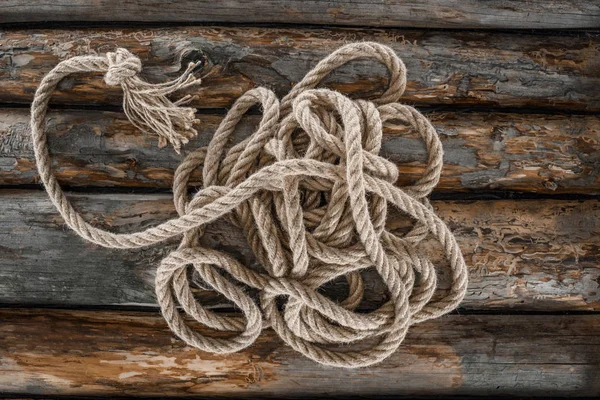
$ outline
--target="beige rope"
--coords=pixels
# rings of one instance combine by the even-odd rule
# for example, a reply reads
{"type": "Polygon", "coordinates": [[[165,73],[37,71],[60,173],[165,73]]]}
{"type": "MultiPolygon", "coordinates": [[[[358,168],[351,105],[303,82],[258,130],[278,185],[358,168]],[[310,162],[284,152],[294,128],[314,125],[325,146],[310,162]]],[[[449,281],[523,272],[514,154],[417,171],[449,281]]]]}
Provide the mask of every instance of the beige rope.
{"type": "Polygon", "coordinates": [[[324,59],[280,101],[266,88],[251,89],[237,100],[216,131],[208,147],[192,151],[179,166],[174,177],[174,201],[179,217],[137,233],[118,234],[93,227],[72,207],[53,174],[43,122],[50,97],[60,79],[75,72],[104,71],[107,84],[120,84],[124,92],[124,108],[130,120],[141,129],[160,135],[162,145],[169,140],[177,150],[195,132],[193,110],[168,101],[165,96],[178,89],[197,83],[191,76],[192,64],[180,79],[156,86],[137,78],[141,68],[140,60],[122,48],[104,57],[76,57],[62,62],[43,79],[32,104],[31,125],[36,159],[41,179],[50,197],[68,225],[86,240],[110,248],[135,248],[182,236],[181,246],[162,261],[156,273],[156,295],[164,317],[173,332],[191,346],[214,353],[232,353],[252,344],[264,328],[271,326],[286,344],[319,363],[342,367],[360,367],[378,363],[393,353],[401,344],[410,325],[445,314],[455,308],[463,298],[467,285],[467,268],[455,238],[426,200],[439,179],[443,152],[438,136],[429,121],[412,107],[397,103],[407,83],[404,64],[390,48],[376,43],[356,43],[342,47],[324,59]],[[424,175],[412,186],[397,188],[398,168],[380,155],[383,125],[392,121],[409,126],[423,138],[430,153],[424,175]],[[332,70],[356,58],[375,58],[390,70],[389,88],[374,101],[354,100],[334,91],[315,88],[332,70]],[[262,269],[247,267],[223,252],[198,245],[206,224],[226,216],[242,229],[262,269]],[[208,286],[233,302],[243,314],[237,318],[206,310],[194,297],[185,271],[191,264],[208,286]],[[368,268],[376,270],[387,287],[390,300],[371,313],[356,312],[365,291],[360,272],[368,268]],[[448,261],[452,283],[449,289],[436,294],[436,271],[429,257],[417,245],[428,236],[440,242],[448,261]],[[254,105],[262,106],[263,117],[252,136],[227,149],[232,134],[243,115],[254,105]],[[399,235],[386,229],[387,206],[394,206],[416,222],[409,234],[399,235]],[[320,293],[317,288],[343,276],[348,282],[349,296],[339,304],[320,293]],[[230,337],[204,335],[192,329],[177,309],[213,330],[232,332],[230,337]],[[190,173],[203,164],[203,187],[190,200],[187,195],[190,173]],[[248,286],[260,292],[258,305],[247,292],[248,286]],[[353,349],[341,348],[340,344],[357,344],[353,349]]]}

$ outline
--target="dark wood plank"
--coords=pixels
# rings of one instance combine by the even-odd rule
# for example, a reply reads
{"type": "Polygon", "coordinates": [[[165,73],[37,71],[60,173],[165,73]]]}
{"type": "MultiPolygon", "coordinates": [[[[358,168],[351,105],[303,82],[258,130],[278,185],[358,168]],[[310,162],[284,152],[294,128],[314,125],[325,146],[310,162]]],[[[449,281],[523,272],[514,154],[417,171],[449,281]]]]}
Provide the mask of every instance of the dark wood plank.
{"type": "MultiPolygon", "coordinates": [[[[445,153],[445,166],[437,191],[517,191],[541,193],[577,193],[600,194],[600,155],[596,146],[600,141],[600,118],[596,116],[455,112],[431,112],[426,114],[432,121],[442,140],[445,153]]],[[[75,186],[171,187],[173,173],[181,159],[171,148],[159,149],[154,137],[141,134],[121,114],[109,112],[79,111],[59,111],[48,115],[48,130],[50,134],[50,150],[54,157],[58,175],[63,184],[75,186]]],[[[0,184],[13,185],[36,183],[38,179],[28,127],[28,110],[0,109],[0,184]]],[[[425,166],[426,154],[424,145],[418,137],[403,127],[385,129],[382,154],[398,163],[401,173],[400,184],[414,182],[422,173],[425,166]]],[[[223,117],[218,115],[199,115],[202,121],[200,135],[185,147],[190,150],[207,144],[223,117]]],[[[261,117],[251,115],[240,124],[237,140],[251,133],[261,117]]],[[[200,183],[200,170],[191,183],[196,186],[200,183]]]]}
{"type": "Polygon", "coordinates": [[[57,0],[50,2],[39,0],[24,2],[17,0],[5,0],[0,11],[0,21],[4,23],[17,23],[57,21],[94,22],[196,22],[324,24],[359,26],[439,28],[470,29],[474,28],[525,29],[561,29],[600,28],[600,5],[599,1],[579,0],[557,0],[538,2],[512,0],[506,1],[495,0],[491,1],[467,0],[458,2],[447,0],[394,0],[382,2],[343,0],[322,1],[286,0],[282,1],[264,0],[215,2],[206,0],[130,1],[107,0],[92,4],[83,0],[57,0]]]}
{"type": "MultiPolygon", "coordinates": [[[[600,39],[597,34],[544,35],[489,32],[462,32],[411,30],[311,29],[248,27],[195,27],[166,28],[3,31],[0,37],[0,102],[28,103],[44,74],[61,60],[76,55],[108,52],[121,45],[139,55],[144,61],[146,78],[159,81],[174,77],[180,68],[177,60],[183,52],[199,57],[198,49],[209,59],[204,73],[213,72],[200,88],[189,90],[199,95],[195,105],[203,108],[226,107],[247,90],[258,85],[266,85],[283,94],[320,60],[335,49],[348,42],[370,40],[392,46],[407,64],[409,81],[404,101],[421,105],[449,104],[466,106],[535,107],[569,110],[600,111],[600,94],[596,89],[600,84],[600,39]]],[[[56,103],[79,105],[118,105],[122,102],[119,88],[107,88],[99,77],[82,76],[62,81],[61,90],[53,99],[56,103]]],[[[379,92],[387,81],[384,67],[368,62],[356,62],[337,71],[330,86],[342,91],[365,96],[379,92]]]]}
{"type": "MultiPolygon", "coordinates": [[[[600,204],[596,201],[533,200],[525,201],[436,201],[434,206],[456,235],[470,270],[469,292],[460,307],[471,310],[534,310],[553,311],[576,310],[600,310],[600,204]]],[[[3,190],[0,196],[0,303],[26,305],[155,305],[153,285],[155,267],[174,245],[152,247],[136,250],[109,250],[86,243],[67,228],[43,192],[3,190]]],[[[154,225],[173,216],[173,206],[168,195],[78,194],[73,196],[76,207],[82,211],[86,219],[118,231],[131,231],[154,225]]],[[[248,265],[254,260],[239,230],[224,222],[210,225],[204,240],[210,247],[223,249],[248,265]]],[[[372,308],[385,298],[385,290],[377,276],[371,273],[364,273],[369,286],[363,308],[372,308]]],[[[210,292],[199,292],[203,301],[216,307],[228,306],[210,292]]],[[[440,265],[444,265],[438,248],[430,241],[422,244],[423,251],[432,252],[440,265]]],[[[343,283],[330,286],[327,293],[339,299],[346,291],[343,283]]],[[[389,220],[390,227],[399,228],[408,224],[399,215],[389,220]]],[[[441,288],[448,284],[447,276],[441,275],[441,288]]]]}
{"type": "Polygon", "coordinates": [[[386,361],[376,366],[355,370],[324,367],[302,357],[286,346],[270,331],[265,331],[252,347],[236,354],[216,356],[187,347],[173,337],[160,316],[153,313],[0,309],[0,390],[12,393],[67,395],[129,395],[249,397],[303,398],[322,395],[335,396],[463,395],[482,396],[600,396],[600,381],[596,378],[600,365],[600,315],[560,316],[505,315],[499,316],[452,315],[411,327],[404,345],[386,361]]]}

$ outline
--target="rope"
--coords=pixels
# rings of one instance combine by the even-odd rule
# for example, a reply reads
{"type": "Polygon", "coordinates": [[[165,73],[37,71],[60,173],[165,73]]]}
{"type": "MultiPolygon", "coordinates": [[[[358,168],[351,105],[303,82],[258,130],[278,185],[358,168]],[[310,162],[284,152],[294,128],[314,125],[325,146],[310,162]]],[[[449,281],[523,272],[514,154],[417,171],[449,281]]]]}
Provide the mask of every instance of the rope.
{"type": "Polygon", "coordinates": [[[410,325],[440,316],[454,309],[464,297],[467,285],[467,268],[453,234],[434,212],[426,198],[438,182],[442,166],[443,148],[431,123],[414,108],[397,102],[406,87],[406,67],[389,47],[369,42],[346,45],[322,60],[281,101],[267,88],[255,88],[242,95],[224,118],[208,146],[189,153],[174,173],[174,201],[179,217],[139,232],[118,234],[90,226],[70,204],[53,173],[44,125],[49,99],[59,81],[73,72],[104,71],[107,85],[120,85],[124,92],[124,108],[129,120],[142,130],[158,134],[162,146],[168,141],[178,150],[194,134],[194,110],[169,101],[165,96],[179,89],[200,83],[191,76],[193,63],[179,79],[155,86],[139,79],[141,61],[123,48],[102,57],[77,57],[61,62],[43,79],[32,103],[31,125],[35,154],[41,179],[51,199],[69,227],[85,239],[103,247],[127,249],[151,245],[179,236],[181,245],[161,262],[156,274],[156,295],[163,315],[171,330],[189,345],[213,353],[232,353],[252,345],[264,328],[271,327],[285,343],[316,362],[332,366],[353,368],[372,365],[385,359],[400,346],[410,325]],[[423,138],[430,156],[423,176],[412,186],[397,188],[398,168],[380,155],[383,125],[392,122],[406,124],[423,138]],[[375,58],[390,70],[389,88],[376,100],[353,100],[335,91],[314,88],[334,69],[356,58],[375,58]],[[262,268],[248,267],[222,251],[203,247],[198,243],[207,224],[225,216],[241,229],[262,268]],[[241,316],[219,315],[200,305],[194,296],[186,272],[191,264],[208,287],[230,300],[241,312],[241,316]],[[389,299],[376,310],[368,313],[356,312],[366,290],[360,271],[374,268],[386,285],[389,299]],[[438,241],[445,252],[452,281],[449,290],[437,291],[437,272],[428,254],[417,247],[428,236],[438,241]],[[247,110],[258,105],[264,112],[254,134],[229,148],[232,133],[247,110]],[[415,221],[411,231],[401,236],[385,228],[389,205],[396,208],[415,221]],[[348,283],[349,295],[338,304],[318,291],[322,285],[343,277],[348,283]],[[203,186],[192,198],[187,197],[190,174],[202,164],[203,186]],[[189,327],[184,314],[213,330],[229,332],[229,335],[205,335],[189,327]],[[254,302],[247,288],[257,289],[260,299],[254,302]],[[349,349],[341,344],[357,344],[349,349]]]}

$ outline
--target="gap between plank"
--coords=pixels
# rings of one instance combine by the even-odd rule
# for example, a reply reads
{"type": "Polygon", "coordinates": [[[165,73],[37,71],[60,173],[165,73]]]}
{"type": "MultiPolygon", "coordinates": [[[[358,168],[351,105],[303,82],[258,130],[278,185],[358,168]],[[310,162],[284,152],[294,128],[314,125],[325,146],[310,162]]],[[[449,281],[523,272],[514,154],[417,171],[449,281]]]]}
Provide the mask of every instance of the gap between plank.
{"type": "MultiPolygon", "coordinates": [[[[21,309],[26,310],[37,309],[60,310],[87,311],[104,311],[127,312],[156,313],[160,312],[159,306],[151,304],[143,305],[89,305],[35,304],[28,304],[24,305],[11,303],[0,303],[0,310],[5,309],[21,309]]],[[[583,310],[561,311],[518,310],[483,310],[463,309],[459,307],[445,315],[492,315],[496,316],[509,315],[555,315],[559,316],[564,315],[595,315],[600,314],[600,310],[583,310]]],[[[228,307],[210,307],[211,311],[224,314],[237,312],[236,308],[228,307]]],[[[360,310],[366,312],[371,310],[360,310]]]]}
{"type": "MultiPolygon", "coordinates": [[[[453,201],[463,201],[486,200],[492,201],[499,200],[580,200],[596,200],[600,201],[600,195],[573,193],[562,193],[554,194],[529,192],[501,191],[496,192],[490,191],[439,192],[434,192],[430,195],[430,200],[453,201]]],[[[172,194],[172,190],[168,188],[134,187],[120,186],[109,186],[105,187],[89,186],[73,186],[63,185],[62,188],[67,194],[71,193],[78,194],[132,194],[130,195],[172,194]]],[[[0,184],[0,195],[3,191],[26,190],[44,191],[40,184],[6,185],[0,184]]],[[[188,190],[190,195],[196,193],[198,188],[188,190]]]]}
{"type": "Polygon", "coordinates": [[[289,23],[279,22],[275,23],[261,22],[229,22],[221,21],[199,22],[188,21],[182,22],[162,22],[120,21],[112,22],[104,21],[100,22],[88,21],[43,21],[41,22],[22,22],[0,23],[0,29],[9,30],[42,29],[76,29],[99,28],[163,28],[192,26],[197,27],[228,27],[235,28],[240,27],[275,28],[290,28],[311,30],[324,29],[352,29],[363,30],[408,29],[418,31],[443,32],[489,32],[515,34],[530,34],[544,36],[552,35],[581,37],[590,34],[600,34],[600,29],[577,28],[563,29],[485,28],[453,28],[398,26],[350,25],[338,24],[330,24],[289,23]]]}

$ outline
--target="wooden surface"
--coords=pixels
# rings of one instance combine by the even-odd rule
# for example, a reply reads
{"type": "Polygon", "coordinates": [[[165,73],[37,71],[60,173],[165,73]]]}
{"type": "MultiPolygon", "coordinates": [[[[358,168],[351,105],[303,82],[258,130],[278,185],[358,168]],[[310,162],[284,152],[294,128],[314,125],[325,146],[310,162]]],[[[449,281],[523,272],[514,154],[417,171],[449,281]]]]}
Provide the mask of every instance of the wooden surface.
{"type": "Polygon", "coordinates": [[[600,315],[559,316],[530,316],[452,315],[411,327],[404,345],[384,363],[364,369],[350,370],[324,367],[299,357],[270,331],[266,331],[251,348],[229,356],[216,356],[191,350],[173,338],[161,317],[153,313],[94,311],[29,310],[5,310],[0,311],[0,385],[12,393],[79,395],[153,395],[166,396],[273,397],[300,398],[329,395],[347,396],[356,394],[384,396],[421,395],[526,396],[570,395],[595,397],[600,395],[600,381],[596,378],[600,365],[600,315]]]}
{"type": "MultiPolygon", "coordinates": [[[[427,113],[440,135],[445,151],[443,176],[435,191],[516,191],[540,193],[575,193],[600,194],[600,150],[600,117],[591,115],[531,114],[480,112],[436,112],[427,113]]],[[[171,186],[173,173],[182,158],[169,148],[159,149],[155,138],[141,133],[129,123],[123,114],[93,111],[60,111],[49,114],[48,125],[51,152],[58,167],[58,176],[62,183],[72,186],[108,186],[166,188],[171,186]]],[[[13,185],[36,183],[38,178],[29,136],[27,110],[0,109],[0,181],[13,185]]],[[[422,141],[405,127],[397,126],[386,129],[382,153],[399,165],[401,185],[413,182],[422,174],[426,159],[426,150],[422,141]]],[[[193,149],[207,144],[223,116],[211,114],[198,116],[202,121],[200,134],[184,148],[193,149]]],[[[260,120],[260,116],[250,116],[241,123],[236,140],[249,135],[260,120]]],[[[192,185],[200,185],[200,171],[196,172],[192,185]]]]}
{"type": "MultiPolygon", "coordinates": [[[[266,398],[463,396],[470,399],[484,397],[600,397],[600,90],[600,1],[441,0],[368,2],[348,1],[164,1],[4,1],[0,3],[0,397],[114,398],[120,396],[266,398]],[[103,53],[124,46],[142,58],[144,79],[159,82],[176,77],[190,60],[202,60],[203,85],[187,93],[199,95],[192,105],[199,108],[200,135],[184,148],[189,151],[207,143],[226,110],[244,91],[263,84],[283,96],[323,57],[346,42],[372,40],[391,46],[408,66],[408,87],[402,101],[416,106],[431,119],[443,142],[445,167],[432,205],[456,236],[469,268],[470,281],[466,298],[454,314],[410,328],[406,343],[389,360],[375,367],[353,371],[322,367],[294,353],[267,330],[251,348],[229,356],[213,356],[185,346],[168,329],[156,309],[153,280],[157,264],[177,243],[132,250],[108,250],[85,242],[68,229],[39,186],[29,135],[27,108],[42,77],[60,61],[76,55],[103,53]]],[[[60,182],[77,192],[68,194],[88,221],[113,231],[129,232],[158,224],[174,215],[169,188],[180,157],[134,129],[120,112],[121,90],[104,86],[101,76],[82,75],[63,80],[52,100],[48,123],[51,152],[60,182]]],[[[412,132],[394,126],[386,127],[382,153],[398,165],[401,185],[414,181],[424,169],[425,148],[412,132]]],[[[383,66],[358,60],[332,74],[325,84],[357,98],[380,94],[388,78],[383,66]]],[[[210,225],[203,242],[251,265],[255,261],[240,231],[223,221],[210,225]]],[[[371,310],[387,298],[377,275],[365,270],[366,294],[360,310],[371,310]]],[[[196,297],[219,313],[234,311],[229,303],[215,294],[195,288],[196,297]]],[[[249,134],[261,118],[255,108],[241,124],[236,141],[249,134]]],[[[346,296],[345,282],[333,282],[322,290],[334,300],[346,296]]],[[[426,240],[419,250],[431,252],[439,268],[445,264],[435,243],[426,240]]],[[[404,231],[410,223],[397,212],[387,221],[390,228],[404,231]]],[[[446,288],[449,278],[441,272],[439,285],[446,288]]],[[[197,170],[192,183],[195,188],[201,184],[197,170]]]]}
{"type": "MultiPolygon", "coordinates": [[[[600,36],[584,32],[565,35],[514,34],[490,32],[407,30],[314,29],[246,27],[173,27],[163,28],[64,30],[13,30],[4,32],[0,39],[0,102],[29,104],[40,79],[59,61],[75,55],[112,51],[123,46],[142,58],[145,66],[145,76],[150,80],[162,81],[175,77],[180,69],[179,58],[186,54],[195,59],[205,59],[206,65],[201,74],[212,73],[200,87],[186,91],[198,95],[195,106],[203,108],[227,107],[244,92],[257,85],[266,85],[280,94],[287,93],[320,59],[347,42],[371,40],[391,46],[405,62],[408,69],[408,86],[403,100],[411,104],[424,105],[452,105],[486,107],[531,107],[560,110],[600,111],[600,36]]],[[[55,103],[77,105],[121,105],[121,93],[119,88],[107,88],[99,77],[84,75],[63,81],[53,99],[55,103]]],[[[335,72],[331,86],[344,92],[365,96],[382,90],[386,81],[386,71],[382,66],[368,62],[356,62],[335,72]]]]}
{"type": "Polygon", "coordinates": [[[449,28],[553,29],[600,28],[600,3],[596,0],[526,1],[512,0],[465,0],[461,1],[441,0],[390,0],[383,2],[344,0],[325,1],[287,0],[282,1],[266,0],[254,0],[248,1],[232,0],[217,2],[205,0],[172,0],[162,1],[132,0],[128,1],[110,0],[97,1],[92,4],[84,0],[55,0],[51,2],[39,0],[4,0],[0,13],[0,22],[7,23],[62,21],[116,22],[127,21],[150,22],[175,22],[246,23],[250,21],[257,23],[329,24],[338,25],[392,27],[449,28]]]}
{"type": "MultiPolygon", "coordinates": [[[[593,310],[600,308],[600,205],[597,201],[537,200],[434,201],[434,206],[456,235],[470,270],[469,294],[460,307],[470,310],[540,310],[544,311],[593,310]]],[[[138,250],[111,250],[86,243],[66,228],[44,192],[22,191],[0,191],[0,206],[3,212],[0,216],[0,246],[4,253],[0,258],[0,302],[13,304],[96,305],[154,305],[153,274],[158,264],[174,246],[155,246],[138,250]]],[[[75,194],[72,199],[88,220],[121,232],[139,230],[159,223],[175,215],[170,195],[92,194],[75,194]]],[[[240,231],[226,222],[212,224],[204,240],[211,247],[222,249],[250,266],[254,260],[240,231]]],[[[367,271],[366,276],[369,288],[363,308],[371,309],[385,298],[384,286],[367,271]]],[[[397,214],[389,220],[389,227],[401,229],[410,223],[397,214]]],[[[210,292],[201,292],[200,296],[211,304],[223,307],[225,303],[210,292]]],[[[329,292],[332,297],[343,298],[346,288],[340,283],[332,286],[329,292]]],[[[439,249],[427,241],[419,248],[438,254],[439,249]]],[[[445,261],[438,256],[438,266],[445,266],[445,261]]]]}

